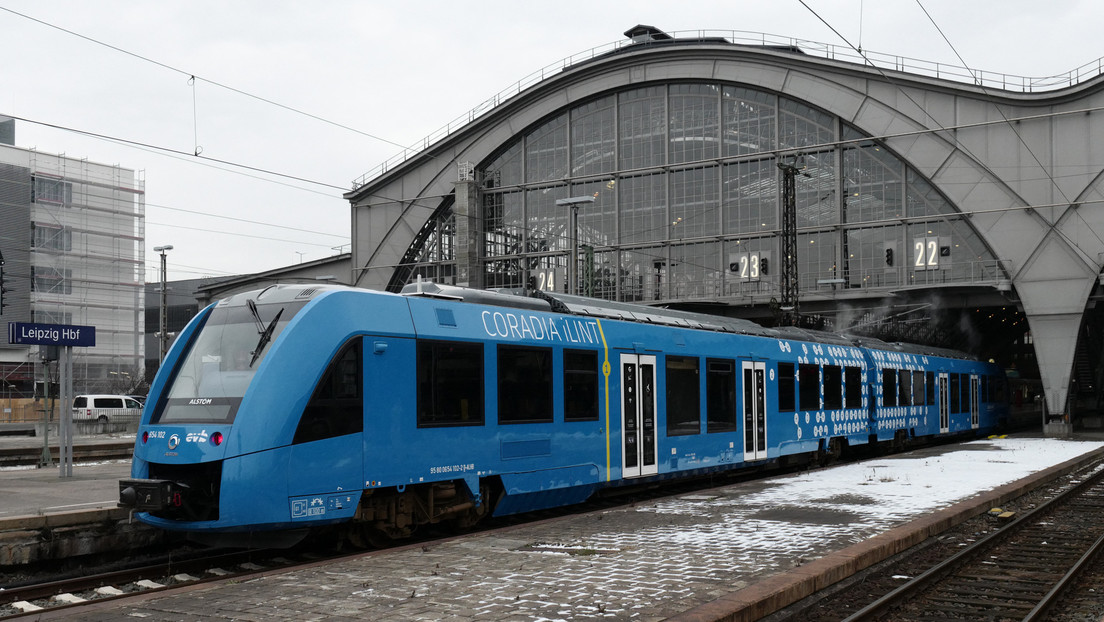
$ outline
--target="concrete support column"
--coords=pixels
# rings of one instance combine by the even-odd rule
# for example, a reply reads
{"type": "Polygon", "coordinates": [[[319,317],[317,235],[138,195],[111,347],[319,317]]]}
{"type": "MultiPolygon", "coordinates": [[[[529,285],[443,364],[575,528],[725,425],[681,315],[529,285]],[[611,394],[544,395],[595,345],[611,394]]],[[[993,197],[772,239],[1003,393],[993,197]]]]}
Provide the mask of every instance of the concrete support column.
{"type": "Polygon", "coordinates": [[[1044,391],[1046,409],[1044,431],[1047,435],[1064,436],[1072,434],[1072,422],[1068,406],[1069,386],[1076,347],[1082,318],[1082,314],[1050,314],[1042,315],[1028,316],[1044,391]]]}
{"type": "Polygon", "coordinates": [[[462,179],[455,183],[455,204],[454,209],[456,225],[455,242],[457,277],[456,285],[480,289],[485,288],[484,273],[481,263],[481,195],[477,182],[473,179],[462,179]]]}

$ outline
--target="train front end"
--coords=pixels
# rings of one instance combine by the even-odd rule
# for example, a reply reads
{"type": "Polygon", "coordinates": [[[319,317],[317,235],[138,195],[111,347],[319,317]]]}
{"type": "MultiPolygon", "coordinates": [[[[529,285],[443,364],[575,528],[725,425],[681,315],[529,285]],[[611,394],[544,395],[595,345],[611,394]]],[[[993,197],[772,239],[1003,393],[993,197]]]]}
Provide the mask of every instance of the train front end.
{"type": "MultiPolygon", "coordinates": [[[[246,546],[287,545],[302,537],[308,524],[292,520],[288,499],[288,474],[294,466],[292,438],[298,421],[325,366],[329,336],[307,334],[297,341],[288,326],[298,325],[318,304],[328,288],[282,286],[227,298],[203,310],[178,337],[153,382],[136,441],[131,478],[120,481],[120,506],[132,508],[143,522],[169,530],[189,532],[193,538],[207,543],[246,546]]],[[[359,455],[350,457],[349,481],[359,480],[359,455]]],[[[342,513],[332,511],[321,519],[336,520],[342,513]]]]}

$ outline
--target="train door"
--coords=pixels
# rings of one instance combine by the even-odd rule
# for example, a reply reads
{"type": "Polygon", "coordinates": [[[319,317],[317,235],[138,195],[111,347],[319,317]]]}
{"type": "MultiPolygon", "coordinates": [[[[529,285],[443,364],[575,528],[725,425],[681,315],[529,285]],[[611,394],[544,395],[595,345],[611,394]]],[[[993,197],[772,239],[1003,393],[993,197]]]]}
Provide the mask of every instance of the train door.
{"type": "Polygon", "coordinates": [[[743,405],[744,447],[744,458],[749,461],[767,459],[766,419],[765,390],[765,363],[752,361],[742,361],[743,405]]]}
{"type": "Polygon", "coordinates": [[[639,477],[657,473],[656,404],[655,379],[656,356],[647,355],[621,354],[622,398],[622,468],[624,477],[639,477]]]}
{"type": "Polygon", "coordinates": [[[979,377],[976,375],[970,375],[970,405],[971,427],[975,429],[979,428],[979,377]]]}
{"type": "Polygon", "coordinates": [[[949,375],[945,372],[938,373],[938,391],[940,427],[940,433],[949,433],[950,396],[949,387],[949,375]]]}

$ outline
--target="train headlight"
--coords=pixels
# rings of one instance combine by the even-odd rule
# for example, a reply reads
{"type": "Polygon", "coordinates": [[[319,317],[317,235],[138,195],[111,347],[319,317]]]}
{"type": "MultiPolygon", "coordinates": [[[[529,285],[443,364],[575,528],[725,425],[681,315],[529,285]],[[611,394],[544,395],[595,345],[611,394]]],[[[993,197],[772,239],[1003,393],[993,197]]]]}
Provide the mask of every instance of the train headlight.
{"type": "Polygon", "coordinates": [[[222,433],[216,431],[211,435],[210,439],[211,443],[215,446],[219,446],[223,442],[224,438],[222,433]]]}

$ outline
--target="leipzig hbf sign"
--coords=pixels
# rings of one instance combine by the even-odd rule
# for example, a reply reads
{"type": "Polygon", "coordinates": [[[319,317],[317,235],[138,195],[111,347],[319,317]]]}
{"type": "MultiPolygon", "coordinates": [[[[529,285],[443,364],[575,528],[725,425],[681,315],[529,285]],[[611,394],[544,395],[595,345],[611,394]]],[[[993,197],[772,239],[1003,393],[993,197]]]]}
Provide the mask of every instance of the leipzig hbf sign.
{"type": "Polygon", "coordinates": [[[10,322],[8,326],[8,344],[59,346],[81,346],[88,347],[95,346],[95,326],[86,326],[10,322]]]}

